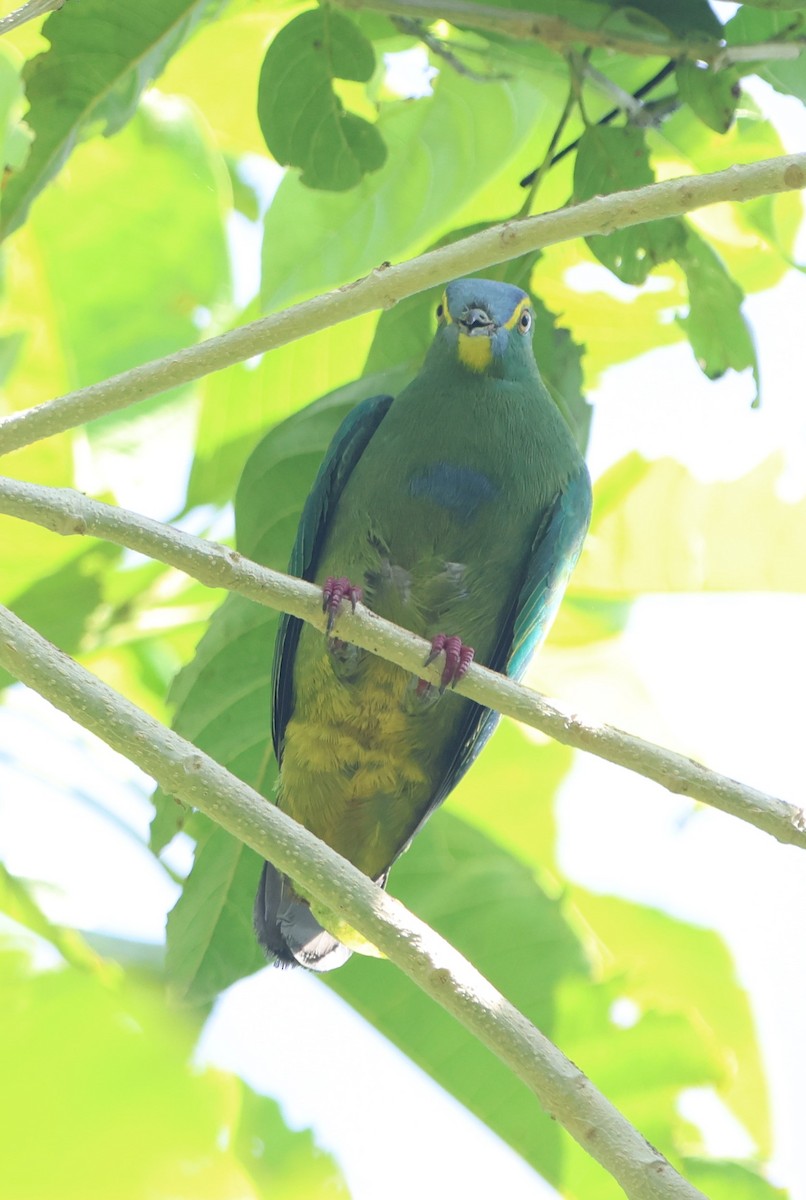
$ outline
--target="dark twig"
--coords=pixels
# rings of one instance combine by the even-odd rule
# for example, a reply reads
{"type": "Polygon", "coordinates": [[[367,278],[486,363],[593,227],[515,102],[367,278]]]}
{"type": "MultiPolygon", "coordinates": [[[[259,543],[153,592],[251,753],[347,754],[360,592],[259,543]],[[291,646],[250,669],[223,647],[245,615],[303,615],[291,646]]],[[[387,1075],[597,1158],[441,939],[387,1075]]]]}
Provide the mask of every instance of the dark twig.
{"type": "MultiPolygon", "coordinates": [[[[544,174],[546,170],[554,166],[577,148],[581,138],[576,138],[552,156],[546,168],[543,162],[520,181],[520,187],[531,188],[535,178],[544,174]]],[[[650,93],[675,71],[676,61],[671,59],[653,77],[631,94],[632,99],[638,101],[650,93]]],[[[655,105],[644,105],[647,112],[654,112],[656,121],[660,112],[664,116],[668,114],[667,106],[670,101],[674,101],[676,107],[676,97],[666,97],[655,105]]],[[[601,118],[596,124],[603,126],[610,124],[623,110],[623,106],[616,106],[601,118]]]]}

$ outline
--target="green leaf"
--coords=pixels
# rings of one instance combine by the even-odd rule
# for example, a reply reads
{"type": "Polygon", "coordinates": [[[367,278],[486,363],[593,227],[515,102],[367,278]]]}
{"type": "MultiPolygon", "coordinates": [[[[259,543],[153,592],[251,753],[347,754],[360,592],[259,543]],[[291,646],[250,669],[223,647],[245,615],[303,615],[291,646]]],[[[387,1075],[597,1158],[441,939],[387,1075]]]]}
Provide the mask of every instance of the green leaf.
{"type": "MultiPolygon", "coordinates": [[[[632,1030],[615,1030],[609,1013],[622,981],[595,983],[553,865],[553,793],[569,767],[570,753],[560,746],[538,746],[506,723],[479,763],[394,869],[392,890],[473,959],[487,976],[549,1035],[555,1034],[586,1068],[589,1062],[615,1102],[642,1117],[645,1129],[666,1153],[676,1154],[683,1125],[675,1109],[680,1088],[721,1083],[724,1052],[687,1014],[667,1004],[669,987],[632,1030]],[[489,802],[505,794],[507,804],[489,802]]],[[[355,957],[327,982],[549,1179],[572,1195],[617,1195],[598,1168],[540,1110],[533,1097],[493,1056],[389,965],[355,957]]],[[[176,683],[177,725],[250,783],[268,751],[269,680],[274,616],[234,596],[217,613],[193,663],[176,683]]],[[[172,987],[190,1002],[205,1003],[219,989],[260,965],[250,926],[258,860],[227,836],[203,823],[194,870],[169,925],[169,973],[172,987]]],[[[404,367],[341,390],[285,421],[263,440],[248,462],[236,501],[239,549],[260,561],[284,566],[301,507],[322,454],[339,420],[359,395],[397,391],[404,367]]],[[[629,487],[615,483],[608,488],[611,514],[629,487]]],[[[634,468],[631,483],[643,476],[634,468]]]]}
{"type": "MultiPolygon", "coordinates": [[[[480,84],[448,70],[440,75],[432,98],[394,103],[384,106],[377,124],[390,150],[386,165],[349,192],[336,194],[306,189],[290,173],[283,181],[265,218],[261,304],[268,311],[346,283],[386,261],[422,250],[449,229],[452,218],[480,192],[491,173],[505,170],[508,161],[533,133],[533,113],[543,94],[528,81],[516,80],[480,84]]],[[[519,192],[516,175],[512,180],[513,197],[519,192]]]]}
{"type": "Polygon", "coordinates": [[[788,1192],[769,1183],[755,1166],[737,1162],[699,1158],[685,1158],[684,1171],[686,1178],[712,1200],[787,1200],[788,1192]]]}
{"type": "MultiPolygon", "coordinates": [[[[654,181],[643,130],[631,127],[619,128],[596,126],[587,129],[580,140],[574,171],[574,201],[578,203],[596,196],[644,186],[654,181]]],[[[636,285],[644,282],[654,266],[677,256],[685,240],[681,223],[675,219],[664,219],[617,231],[607,236],[597,235],[585,239],[593,254],[623,282],[636,285]]]]}
{"type": "MultiPolygon", "coordinates": [[[[368,314],[272,350],[256,364],[240,364],[206,377],[201,385],[202,397],[198,419],[195,454],[187,492],[187,507],[209,503],[225,504],[231,500],[246,459],[266,430],[327,392],[344,385],[359,376],[377,323],[377,314],[368,314]]],[[[254,316],[253,307],[239,315],[238,325],[254,316]]]]}
{"type": "Polygon", "coordinates": [[[751,366],[756,383],[758,400],[759,374],[757,357],[751,332],[741,310],[744,297],[740,286],[731,278],[717,253],[689,227],[684,247],[677,257],[686,275],[689,292],[689,314],[685,317],[677,317],[677,321],[686,332],[698,364],[709,379],[719,378],[729,369],[741,371],[751,366]]]}
{"type": "MultiPolygon", "coordinates": [[[[224,225],[229,189],[224,164],[208,141],[193,110],[180,101],[154,97],[145,102],[124,132],[115,139],[95,139],[79,147],[64,185],[42,197],[28,224],[45,262],[51,299],[60,317],[60,335],[70,349],[71,386],[82,386],[198,341],[200,329],[194,317],[200,307],[213,310],[227,301],[229,293],[229,260],[224,225]]],[[[131,411],[103,421],[105,426],[132,422],[131,411]]]]}
{"type": "MultiPolygon", "coordinates": [[[[0,50],[0,169],[3,173],[19,171],[22,167],[29,152],[32,138],[31,131],[20,119],[24,103],[24,95],[19,68],[4,50],[0,50]]],[[[0,192],[0,213],[4,202],[4,196],[0,192]]]]}
{"type": "Polygon", "coordinates": [[[252,909],[261,866],[259,856],[218,826],[206,822],[209,826],[198,840],[194,864],[177,903],[168,915],[166,969],[173,1000],[191,1004],[205,1004],[212,1000],[233,981],[233,963],[237,963],[241,974],[250,974],[265,965],[265,958],[256,940],[252,923],[252,909]]]}
{"type": "Polygon", "coordinates": [[[701,66],[690,59],[683,59],[677,62],[676,75],[680,98],[686,103],[707,126],[719,133],[725,134],[733,123],[740,92],[739,73],[736,69],[716,71],[709,65],[701,66]]]}
{"type": "MultiPolygon", "coordinates": [[[[772,0],[758,7],[769,11],[755,10],[744,3],[725,27],[725,36],[729,46],[754,45],[775,41],[801,43],[806,31],[806,13],[790,11],[795,8],[805,9],[806,3],[777,4],[772,0]]],[[[782,94],[793,95],[806,103],[806,72],[804,68],[804,50],[800,44],[800,54],[790,59],[777,58],[762,59],[753,65],[753,70],[782,94]]]]}
{"type": "Polygon", "coordinates": [[[309,187],[341,192],[355,186],[367,174],[378,170],[386,160],[386,146],[378,129],[363,118],[346,110],[334,89],[334,78],[367,83],[375,71],[374,47],[347,16],[326,6],[301,14],[282,29],[270,45],[261,70],[258,92],[258,118],[269,150],[279,163],[302,168],[301,183],[309,187]]]}
{"type": "Polygon", "coordinates": [[[763,1157],[771,1153],[771,1137],[769,1099],[748,996],[737,980],[734,963],[721,938],[711,930],[699,928],[655,910],[613,897],[596,895],[574,887],[572,901],[601,944],[602,957],[617,965],[619,988],[643,1010],[672,1006],[695,1015],[721,1064],[720,1076],[715,1082],[718,1091],[749,1132],[763,1157]]]}
{"type": "MultiPolygon", "coordinates": [[[[442,811],[421,830],[411,850],[395,865],[389,890],[472,960],[482,973],[550,1037],[556,1028],[557,990],[569,976],[587,977],[587,964],[580,942],[568,922],[562,903],[537,885],[530,871],[473,827],[442,811]]],[[[325,978],[328,985],[518,1152],[549,1181],[558,1186],[565,1175],[561,1132],[526,1088],[486,1047],[425,995],[409,978],[388,964],[355,955],[345,967],[325,978]]]]}
{"type": "Polygon", "coordinates": [[[285,1200],[349,1200],[349,1194],[336,1161],[317,1146],[310,1130],[289,1130],[284,1121],[280,1107],[274,1100],[258,1094],[242,1083],[238,1116],[232,1143],[233,1151],[265,1199],[276,1197],[285,1200]]]}
{"type": "Polygon", "coordinates": [[[266,45],[288,18],[288,10],[297,6],[293,1],[272,0],[271,5],[256,5],[253,0],[240,4],[230,0],[220,18],[204,23],[170,60],[159,81],[159,89],[167,95],[180,95],[191,102],[202,115],[222,152],[234,155],[253,154],[265,155],[265,142],[258,122],[255,98],[266,45]]]}
{"type": "MultiPolygon", "coordinates": [[[[539,793],[549,807],[558,764],[521,738],[521,752],[513,754],[514,730],[502,730],[460,787],[478,815],[490,807],[490,779],[503,768],[503,789],[496,778],[491,795],[507,797],[488,817],[489,837],[444,810],[432,819],[393,870],[390,889],[477,965],[486,978],[582,1066],[620,1109],[627,1111],[651,1140],[674,1159],[680,1124],[675,1107],[680,1089],[712,1083],[719,1078],[720,1059],[695,1022],[669,1004],[664,1011],[650,1011],[633,1029],[616,1029],[610,1017],[612,1004],[619,994],[611,982],[600,983],[591,973],[573,915],[555,885],[541,886],[523,861],[525,853],[541,856],[526,802],[539,793]],[[501,825],[514,847],[510,853],[501,848],[501,825]],[[507,809],[514,799],[517,807],[510,822],[507,809]],[[523,775],[519,786],[513,769],[516,763],[523,775]]],[[[610,1178],[543,1112],[524,1086],[461,1026],[429,1001],[406,976],[376,961],[355,956],[343,969],[328,976],[325,982],[509,1144],[564,1195],[618,1200],[622,1193],[610,1178]]]]}
{"type": "Polygon", "coordinates": [[[603,268],[592,262],[592,256],[583,240],[576,241],[546,248],[536,267],[532,284],[550,310],[561,313],[563,323],[576,341],[586,345],[582,362],[586,389],[592,388],[608,366],[634,359],[652,349],[681,341],[681,328],[668,318],[669,311],[686,303],[686,292],[682,272],[672,262],[653,275],[654,287],[636,291],[626,300],[615,294],[603,268]],[[583,277],[581,267],[589,274],[593,266],[602,282],[583,277]]]}
{"type": "MultiPolygon", "coordinates": [[[[100,542],[87,548],[80,543],[78,554],[54,569],[48,569],[45,563],[43,575],[10,601],[17,616],[31,625],[43,636],[67,653],[76,653],[89,622],[102,601],[105,576],[121,558],[122,549],[109,543],[100,542]]],[[[16,681],[4,669],[0,669],[0,689],[16,681]]]]}
{"type": "MultiPolygon", "coordinates": [[[[783,277],[792,259],[794,245],[803,214],[802,199],[796,191],[736,204],[722,203],[688,214],[687,225],[692,226],[713,245],[745,293],[771,288],[783,277]]],[[[658,129],[649,131],[647,135],[659,173],[668,178],[684,174],[702,174],[781,155],[786,151],[775,128],[755,110],[752,100],[744,93],[741,113],[723,136],[709,129],[685,106],[675,113],[658,129]]]]}
{"type": "Polygon", "coordinates": [[[54,946],[65,961],[75,967],[96,972],[103,976],[105,966],[77,931],[59,926],[50,921],[40,908],[25,883],[13,875],[0,862],[0,912],[54,946]]]}
{"type": "Polygon", "coordinates": [[[667,458],[648,463],[635,453],[614,466],[597,484],[591,532],[573,578],[574,593],[580,595],[626,598],[648,592],[709,591],[802,591],[806,590],[806,559],[803,554],[803,531],[806,526],[806,500],[788,504],[775,494],[782,465],[777,457],[770,458],[746,476],[731,482],[701,483],[679,463],[667,458]],[[598,510],[598,490],[623,473],[632,480],[637,465],[641,478],[624,493],[623,500],[601,514],[598,510]]]}
{"type": "Polygon", "coordinates": [[[58,1196],[65,1200],[143,1200],[144,1196],[200,1197],[224,1200],[231,1196],[255,1197],[232,1153],[221,1149],[226,1121],[221,1085],[213,1078],[186,1065],[193,1031],[152,994],[119,981],[116,986],[103,986],[96,975],[68,968],[36,974],[27,962],[0,945],[0,1058],[3,1064],[3,1087],[0,1091],[0,1147],[4,1192],[21,1200],[58,1196]],[[43,1130],[47,1130],[47,1153],[41,1153],[43,1130]]]}
{"type": "Polygon", "coordinates": [[[495,845],[529,868],[548,893],[556,889],[560,877],[555,858],[557,835],[555,804],[557,792],[572,767],[574,751],[550,739],[536,740],[541,736],[504,717],[491,743],[446,802],[446,809],[482,833],[495,845]],[[492,805],[489,798],[494,795],[505,797],[505,804],[492,805]]]}
{"type": "MultiPolygon", "coordinates": [[[[558,1019],[554,1037],[573,1061],[582,1064],[592,1081],[641,1133],[682,1171],[681,1146],[691,1146],[691,1130],[677,1112],[680,1092],[691,1087],[707,1087],[719,1078],[722,1064],[690,1015],[675,1009],[673,1001],[644,1013],[631,1028],[619,1027],[613,1019],[613,1004],[621,997],[616,983],[591,985],[586,981],[568,980],[558,995],[558,1019]]],[[[593,1158],[579,1151],[567,1133],[563,1132],[566,1167],[563,1179],[563,1194],[581,1198],[594,1197],[598,1200],[623,1200],[623,1191],[593,1158]]]]}
{"type": "MultiPolygon", "coordinates": [[[[176,708],[174,728],[255,788],[270,796],[274,777],[274,765],[270,743],[270,668],[278,617],[274,611],[232,594],[214,615],[192,661],[177,676],[168,699],[176,708]]],[[[157,851],[185,826],[185,810],[173,798],[158,790],[155,795],[157,814],[152,828],[151,847],[157,851]]]]}
{"type": "Polygon", "coordinates": [[[36,138],[24,167],[9,178],[0,221],[0,236],[6,236],[22,223],[33,200],[60,169],[78,141],[94,132],[114,133],[131,117],[143,88],[157,76],[170,56],[190,33],[209,4],[209,0],[139,0],[135,6],[110,5],[107,0],[84,0],[50,16],[42,28],[51,48],[28,63],[23,75],[30,107],[26,119],[36,138]]]}

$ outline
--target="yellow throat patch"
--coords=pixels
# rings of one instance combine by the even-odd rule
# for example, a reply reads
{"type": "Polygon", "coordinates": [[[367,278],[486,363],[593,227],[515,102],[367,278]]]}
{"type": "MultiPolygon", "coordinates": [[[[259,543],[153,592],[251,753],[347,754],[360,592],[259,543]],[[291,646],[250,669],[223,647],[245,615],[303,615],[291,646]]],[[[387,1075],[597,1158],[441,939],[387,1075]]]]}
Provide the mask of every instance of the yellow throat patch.
{"type": "Polygon", "coordinates": [[[459,358],[463,365],[476,372],[481,372],[487,369],[490,364],[492,356],[492,339],[487,336],[473,336],[460,332],[458,339],[458,350],[459,358]]]}

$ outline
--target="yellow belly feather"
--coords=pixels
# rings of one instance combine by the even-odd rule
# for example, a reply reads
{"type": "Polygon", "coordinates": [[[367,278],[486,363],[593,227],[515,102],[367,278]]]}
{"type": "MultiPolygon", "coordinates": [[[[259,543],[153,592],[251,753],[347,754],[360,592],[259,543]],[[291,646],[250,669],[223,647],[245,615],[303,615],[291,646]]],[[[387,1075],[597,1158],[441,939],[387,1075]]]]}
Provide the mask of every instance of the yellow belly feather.
{"type": "Polygon", "coordinates": [[[405,712],[404,697],[412,676],[375,656],[364,662],[359,686],[345,686],[337,677],[321,636],[313,634],[319,644],[312,647],[310,638],[301,638],[297,663],[294,711],[286,727],[278,805],[370,876],[377,876],[388,864],[390,846],[398,845],[404,836],[413,811],[425,803],[433,785],[422,765],[415,728],[422,719],[405,712]]]}

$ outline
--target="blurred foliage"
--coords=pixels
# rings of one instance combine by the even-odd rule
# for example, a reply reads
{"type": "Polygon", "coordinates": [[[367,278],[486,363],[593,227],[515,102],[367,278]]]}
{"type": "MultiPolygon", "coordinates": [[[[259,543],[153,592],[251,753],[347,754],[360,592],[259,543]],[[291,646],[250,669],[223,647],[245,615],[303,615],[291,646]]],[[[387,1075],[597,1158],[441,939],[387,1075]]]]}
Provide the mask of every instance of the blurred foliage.
{"type": "MultiPolygon", "coordinates": [[[[741,86],[751,72],[794,99],[806,102],[803,59],[764,56],[765,43],[803,44],[806,12],[795,0],[744,3],[723,27],[705,0],[534,2],[525,7],[561,22],[567,45],[508,35],[506,4],[464,5],[456,27],[266,0],[84,0],[4,38],[0,50],[0,137],[6,181],[0,200],[0,372],[2,412],[16,411],[199,340],[490,224],[658,179],[703,172],[782,153],[779,134],[741,86]],[[757,61],[730,63],[731,48],[762,45],[757,61]],[[400,85],[400,51],[416,52],[400,85]]],[[[555,859],[554,798],[573,756],[507,725],[394,872],[394,892],[461,949],[592,1077],[643,1132],[711,1196],[763,1200],[780,1194],[762,1176],[771,1141],[768,1099],[749,1004],[717,935],[633,903],[586,893],[565,879],[555,859]],[[730,1163],[711,1158],[677,1108],[681,1091],[712,1087],[753,1139],[759,1158],[730,1163]],[[627,998],[636,1020],[618,1024],[613,1005],[627,998]]],[[[169,920],[165,968],[116,969],[39,909],[32,889],[0,870],[0,913],[50,946],[63,965],[43,972],[6,939],[0,946],[3,1184],[16,1197],[345,1195],[337,1170],[305,1133],[289,1133],[273,1100],[253,1094],[238,1080],[187,1068],[199,1025],[219,991],[262,965],[250,926],[257,857],[208,821],[158,792],[150,846],[160,856],[180,829],[195,841],[196,860],[169,920]],[[185,1015],[165,1010],[163,981],[185,1015]],[[48,1156],[39,1154],[42,1127],[52,1132],[48,1156]]],[[[361,397],[399,390],[416,371],[433,332],[437,293],[424,293],[183,388],[11,455],[5,469],[16,477],[84,490],[227,541],[234,529],[241,552],[283,570],[302,503],[335,427],[361,397]]],[[[53,640],[271,798],[276,772],[267,733],[275,613],[236,597],[220,598],[160,564],[0,517],[0,598],[53,640]]],[[[802,201],[788,193],[555,247],[489,270],[532,290],[537,316],[534,345],[549,389],[584,447],[592,413],[584,394],[607,368],[683,338],[706,377],[759,369],[743,297],[778,284],[793,259],[802,201]]],[[[592,531],[551,639],[556,654],[574,654],[618,636],[637,595],[698,590],[805,590],[802,506],[779,499],[777,459],[727,483],[703,483],[678,462],[629,455],[598,480],[592,531]]],[[[388,964],[355,958],[327,983],[512,1146],[565,1196],[605,1200],[621,1193],[502,1066],[388,964]]]]}
{"type": "Polygon", "coordinates": [[[228,1200],[234,1196],[252,1200],[275,1197],[347,1196],[335,1163],[315,1147],[309,1132],[291,1132],[283,1123],[276,1104],[224,1073],[195,1070],[186,1063],[197,1031],[196,1023],[168,1010],[157,987],[69,965],[46,970],[35,968],[27,950],[11,939],[0,937],[0,996],[4,1017],[0,1030],[0,1051],[4,1066],[4,1085],[0,1102],[0,1148],[4,1192],[18,1200],[40,1200],[57,1195],[65,1200],[141,1200],[146,1195],[157,1200],[228,1200]]]}

